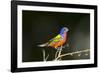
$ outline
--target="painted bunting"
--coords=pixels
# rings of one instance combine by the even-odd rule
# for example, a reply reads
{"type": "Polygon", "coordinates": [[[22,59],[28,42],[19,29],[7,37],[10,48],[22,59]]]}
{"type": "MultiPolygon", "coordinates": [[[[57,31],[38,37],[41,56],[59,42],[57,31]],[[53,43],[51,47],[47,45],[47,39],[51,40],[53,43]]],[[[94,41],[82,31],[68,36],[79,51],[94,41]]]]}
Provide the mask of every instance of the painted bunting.
{"type": "Polygon", "coordinates": [[[60,33],[58,35],[47,42],[43,44],[37,46],[42,47],[52,47],[56,49],[58,49],[58,47],[60,47],[64,45],[67,41],[68,39],[67,40],[68,34],[69,29],[67,27],[63,27],[60,31],[60,33]]]}

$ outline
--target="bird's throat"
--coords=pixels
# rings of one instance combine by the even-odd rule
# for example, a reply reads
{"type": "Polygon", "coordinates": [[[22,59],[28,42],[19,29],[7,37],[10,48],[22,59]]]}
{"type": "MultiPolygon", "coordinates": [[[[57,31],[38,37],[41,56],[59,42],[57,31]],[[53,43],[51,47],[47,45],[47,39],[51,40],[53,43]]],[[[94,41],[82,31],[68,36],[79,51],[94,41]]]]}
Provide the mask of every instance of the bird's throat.
{"type": "Polygon", "coordinates": [[[62,38],[66,38],[67,34],[66,32],[62,34],[61,33],[62,38]]]}

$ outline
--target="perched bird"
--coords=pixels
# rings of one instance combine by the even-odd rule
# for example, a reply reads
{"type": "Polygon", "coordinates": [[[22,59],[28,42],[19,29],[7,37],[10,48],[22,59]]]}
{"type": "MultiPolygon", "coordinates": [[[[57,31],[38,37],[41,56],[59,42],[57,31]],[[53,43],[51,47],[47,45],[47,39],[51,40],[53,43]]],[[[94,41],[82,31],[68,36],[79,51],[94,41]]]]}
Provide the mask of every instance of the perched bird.
{"type": "Polygon", "coordinates": [[[67,27],[63,27],[60,31],[60,32],[57,36],[45,43],[37,46],[42,47],[52,47],[56,49],[58,49],[58,47],[60,47],[64,45],[67,41],[68,39],[67,38],[68,34],[67,34],[69,30],[67,27]]]}

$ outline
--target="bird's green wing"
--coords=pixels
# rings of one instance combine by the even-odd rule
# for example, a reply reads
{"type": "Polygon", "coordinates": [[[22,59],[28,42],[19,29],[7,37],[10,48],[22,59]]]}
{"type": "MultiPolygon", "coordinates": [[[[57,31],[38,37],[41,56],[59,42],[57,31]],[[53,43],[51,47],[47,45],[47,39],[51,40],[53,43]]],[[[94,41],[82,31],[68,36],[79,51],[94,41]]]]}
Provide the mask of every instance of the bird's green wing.
{"type": "Polygon", "coordinates": [[[62,38],[60,34],[58,34],[58,35],[49,41],[49,45],[53,45],[52,44],[57,42],[61,40],[62,38]]]}
{"type": "Polygon", "coordinates": [[[60,40],[61,39],[62,39],[61,35],[59,33],[57,36],[53,38],[53,42],[54,40],[55,42],[60,40]]]}

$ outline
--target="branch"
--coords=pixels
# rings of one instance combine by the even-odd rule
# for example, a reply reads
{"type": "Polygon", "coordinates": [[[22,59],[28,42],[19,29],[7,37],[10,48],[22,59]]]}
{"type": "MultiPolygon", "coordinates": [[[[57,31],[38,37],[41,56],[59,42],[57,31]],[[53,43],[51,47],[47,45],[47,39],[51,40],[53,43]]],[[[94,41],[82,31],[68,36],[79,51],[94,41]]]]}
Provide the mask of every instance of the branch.
{"type": "Polygon", "coordinates": [[[45,59],[46,62],[49,56],[49,53],[45,59]]]}
{"type": "Polygon", "coordinates": [[[62,45],[59,50],[58,57],[60,57],[62,49],[62,45]]]}
{"type": "Polygon", "coordinates": [[[43,61],[47,61],[45,59],[45,50],[43,48],[43,61]]]}
{"type": "MultiPolygon", "coordinates": [[[[55,55],[55,59],[58,57],[60,57],[62,50],[63,47],[61,46],[62,47],[58,47],[56,52],[55,55]]],[[[60,58],[56,60],[61,60],[61,58],[60,58]]]]}
{"type": "Polygon", "coordinates": [[[58,49],[55,54],[55,59],[57,57],[58,51],[58,49]]]}
{"type": "Polygon", "coordinates": [[[56,60],[62,57],[69,55],[78,54],[78,53],[87,52],[91,50],[89,49],[85,49],[87,50],[78,51],[70,53],[63,54],[59,56],[54,60],[56,60]]]}
{"type": "Polygon", "coordinates": [[[49,56],[49,53],[46,58],[45,56],[45,50],[43,48],[43,61],[47,61],[47,60],[49,56]]]}

